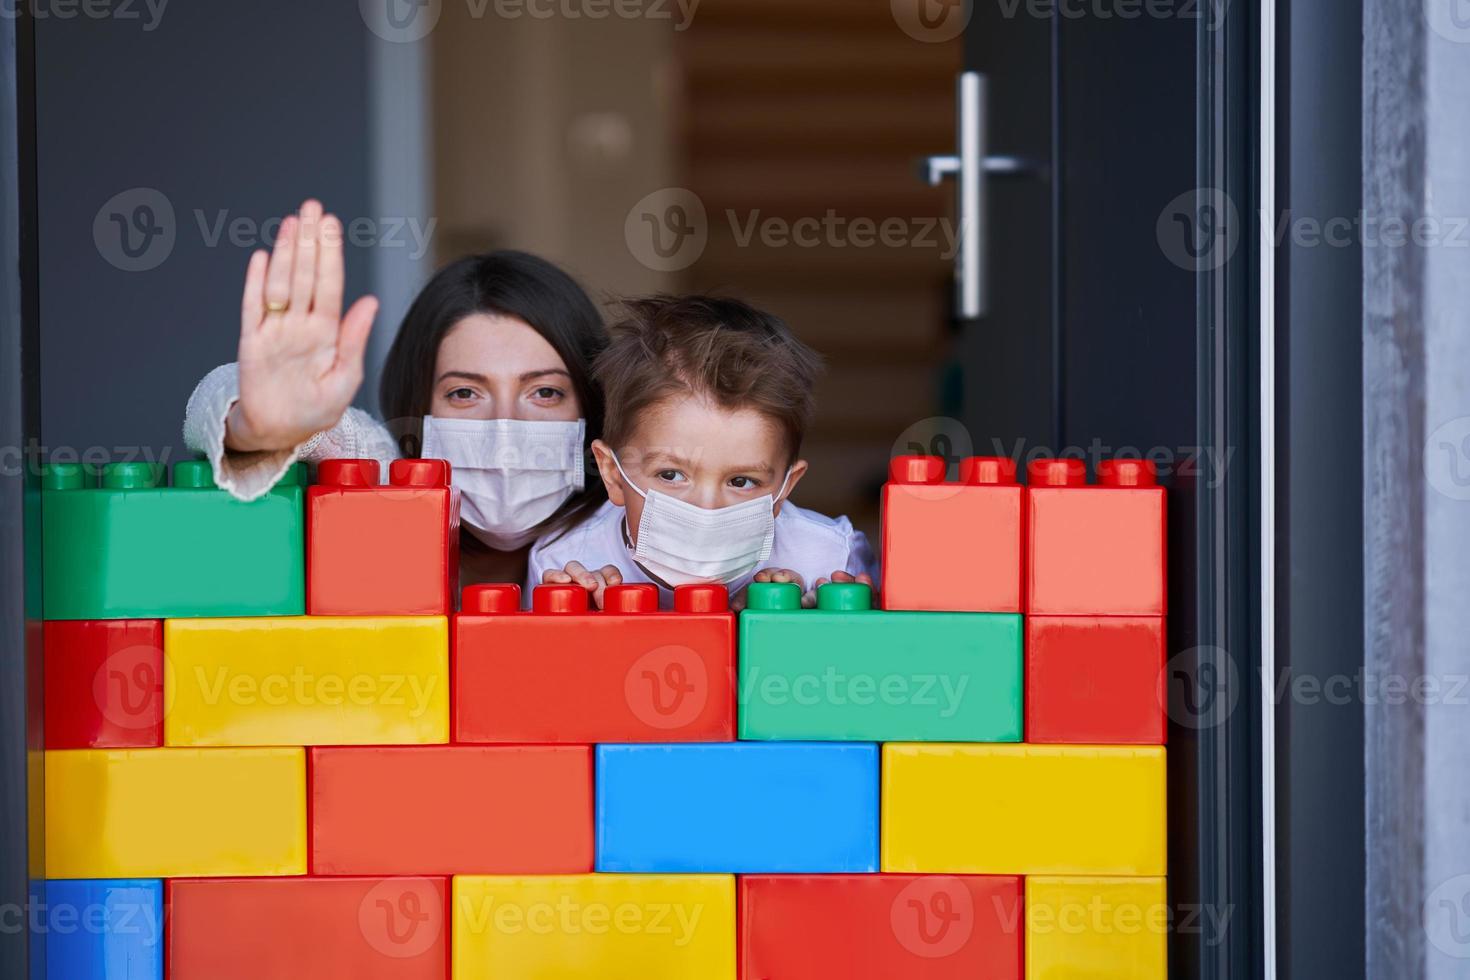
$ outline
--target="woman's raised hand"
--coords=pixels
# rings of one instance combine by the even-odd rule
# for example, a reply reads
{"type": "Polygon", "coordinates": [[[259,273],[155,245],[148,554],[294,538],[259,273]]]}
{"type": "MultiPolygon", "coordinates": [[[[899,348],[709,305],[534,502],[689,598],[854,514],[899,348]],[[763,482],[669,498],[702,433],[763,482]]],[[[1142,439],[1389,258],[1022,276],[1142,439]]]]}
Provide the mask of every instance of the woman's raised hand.
{"type": "Polygon", "coordinates": [[[365,346],[379,304],[374,296],[362,296],[342,315],[344,268],[342,223],[334,215],[324,214],[321,203],[308,199],[298,213],[284,218],[271,254],[259,249],[250,258],[244,287],[238,359],[240,395],[227,420],[226,446],[235,451],[286,450],[337,424],[362,383],[365,346]]]}

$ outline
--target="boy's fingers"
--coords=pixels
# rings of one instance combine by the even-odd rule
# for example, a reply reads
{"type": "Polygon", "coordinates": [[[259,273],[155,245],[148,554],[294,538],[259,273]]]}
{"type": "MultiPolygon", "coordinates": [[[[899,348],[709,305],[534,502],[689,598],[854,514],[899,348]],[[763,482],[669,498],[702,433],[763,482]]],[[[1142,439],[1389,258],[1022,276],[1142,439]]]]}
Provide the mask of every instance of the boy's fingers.
{"type": "Polygon", "coordinates": [[[862,573],[856,576],[856,582],[872,587],[873,583],[872,576],[866,573],[862,573]]]}
{"type": "Polygon", "coordinates": [[[775,570],[769,568],[765,568],[756,572],[753,581],[763,583],[769,583],[772,579],[775,570]]]}
{"type": "Polygon", "coordinates": [[[571,577],[563,571],[552,569],[548,569],[543,572],[542,580],[542,584],[567,584],[571,582],[571,577]]]}
{"type": "Polygon", "coordinates": [[[609,564],[604,566],[599,573],[609,587],[622,584],[622,579],[620,571],[617,567],[609,564]]]}
{"type": "Polygon", "coordinates": [[[829,583],[830,580],[826,578],[818,578],[814,584],[813,591],[814,591],[829,583]]]}
{"type": "Polygon", "coordinates": [[[848,572],[841,570],[833,571],[830,581],[838,583],[852,583],[856,581],[854,577],[848,572]]]}
{"type": "Polygon", "coordinates": [[[814,592],[804,592],[802,596],[801,603],[802,608],[814,608],[816,604],[816,596],[814,592]]]}

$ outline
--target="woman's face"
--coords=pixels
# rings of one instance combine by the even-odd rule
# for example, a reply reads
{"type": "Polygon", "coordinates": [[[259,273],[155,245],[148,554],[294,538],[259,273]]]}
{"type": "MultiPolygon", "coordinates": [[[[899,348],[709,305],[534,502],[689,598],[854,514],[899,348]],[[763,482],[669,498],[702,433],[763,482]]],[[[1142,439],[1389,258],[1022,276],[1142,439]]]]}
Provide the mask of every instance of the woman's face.
{"type": "Polygon", "coordinates": [[[474,314],[459,321],[445,335],[438,348],[430,415],[444,418],[543,420],[571,421],[582,417],[582,408],[565,364],[550,343],[528,324],[517,318],[493,314],[474,314]]]}

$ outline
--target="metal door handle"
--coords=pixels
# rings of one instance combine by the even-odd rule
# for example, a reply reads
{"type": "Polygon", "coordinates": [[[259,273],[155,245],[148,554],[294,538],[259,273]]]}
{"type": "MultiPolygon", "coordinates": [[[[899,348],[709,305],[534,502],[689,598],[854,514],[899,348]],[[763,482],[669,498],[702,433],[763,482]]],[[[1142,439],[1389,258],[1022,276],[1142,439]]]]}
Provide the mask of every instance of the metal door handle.
{"type": "Polygon", "coordinates": [[[1017,157],[987,155],[987,78],[978,72],[964,72],[958,76],[956,107],[957,153],[926,157],[922,165],[922,176],[931,186],[938,186],[946,176],[954,176],[957,182],[958,248],[955,257],[956,301],[957,315],[963,318],[981,317],[988,311],[986,174],[1027,174],[1035,169],[1031,163],[1017,157]]]}

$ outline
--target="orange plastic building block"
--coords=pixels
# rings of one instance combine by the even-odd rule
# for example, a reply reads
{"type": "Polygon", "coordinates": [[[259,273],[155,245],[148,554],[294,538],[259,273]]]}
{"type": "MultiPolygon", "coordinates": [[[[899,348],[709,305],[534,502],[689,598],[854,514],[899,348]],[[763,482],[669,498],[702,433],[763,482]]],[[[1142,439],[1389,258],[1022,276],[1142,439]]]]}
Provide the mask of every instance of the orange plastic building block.
{"type": "Polygon", "coordinates": [[[1015,462],[1004,457],[972,457],[961,462],[958,482],[946,482],[946,461],[938,456],[900,456],[891,461],[889,481],[883,489],[881,539],[882,570],[882,607],[889,610],[1024,612],[1022,539],[1026,492],[1017,484],[1015,462]]]}
{"type": "Polygon", "coordinates": [[[332,459],[318,465],[317,484],[307,488],[307,613],[313,615],[445,615],[451,612],[458,578],[458,492],[450,487],[450,465],[438,459],[401,459],[390,464],[389,485],[379,485],[379,463],[369,459],[332,459]]]}
{"type": "Polygon", "coordinates": [[[1166,740],[1164,620],[1160,617],[1077,617],[1029,616],[1025,622],[1026,691],[1025,698],[1026,742],[1072,744],[1164,744],[1166,740]]]}
{"type": "Polygon", "coordinates": [[[444,877],[251,878],[172,879],[165,883],[169,914],[166,942],[167,975],[175,980],[259,980],[270,977],[292,977],[319,980],[444,980],[448,971],[448,881],[444,877]]]}
{"type": "Polygon", "coordinates": [[[1076,459],[1035,460],[1028,469],[1027,540],[1028,612],[1035,615],[1165,615],[1165,491],[1157,486],[1153,464],[1139,460],[1107,460],[1099,464],[1099,485],[1087,486],[1084,463],[1076,459]]]}
{"type": "Polygon", "coordinates": [[[325,875],[553,874],[591,872],[593,864],[593,772],[590,746],[418,746],[313,748],[309,752],[311,873],[325,875]]]}
{"type": "Polygon", "coordinates": [[[163,745],[164,697],[163,630],[162,620],[60,620],[45,622],[43,629],[45,672],[45,744],[47,749],[107,748],[145,748],[163,745]]]}
{"type": "Polygon", "coordinates": [[[923,977],[932,980],[1020,980],[1023,969],[1024,905],[1022,879],[1014,876],[880,875],[748,875],[738,878],[741,980],[791,977],[806,980],[886,980],[923,977]]]}
{"type": "Polygon", "coordinates": [[[544,742],[559,743],[731,741],[735,736],[735,625],[723,585],[688,585],[675,589],[673,612],[659,612],[657,587],[641,584],[607,588],[603,611],[589,612],[587,591],[578,585],[546,585],[535,587],[531,612],[521,612],[519,587],[512,585],[476,585],[465,589],[460,614],[455,617],[452,669],[454,739],[459,742],[544,742]]]}

